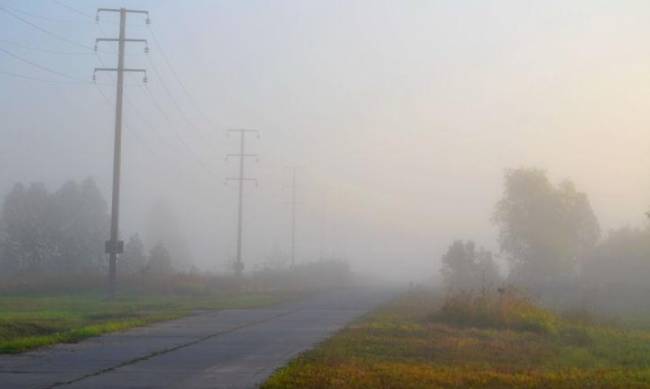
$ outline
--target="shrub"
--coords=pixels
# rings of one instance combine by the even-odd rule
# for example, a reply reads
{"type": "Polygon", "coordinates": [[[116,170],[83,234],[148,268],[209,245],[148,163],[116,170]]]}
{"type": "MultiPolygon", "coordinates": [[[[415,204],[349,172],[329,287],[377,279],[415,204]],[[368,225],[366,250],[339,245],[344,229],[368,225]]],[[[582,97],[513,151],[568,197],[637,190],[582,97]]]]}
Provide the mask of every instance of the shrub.
{"type": "Polygon", "coordinates": [[[484,290],[480,292],[470,291],[463,291],[452,293],[448,295],[440,310],[433,315],[432,319],[457,325],[529,331],[540,333],[556,333],[558,329],[559,319],[551,312],[536,305],[526,296],[517,290],[509,288],[494,290],[484,290]]]}

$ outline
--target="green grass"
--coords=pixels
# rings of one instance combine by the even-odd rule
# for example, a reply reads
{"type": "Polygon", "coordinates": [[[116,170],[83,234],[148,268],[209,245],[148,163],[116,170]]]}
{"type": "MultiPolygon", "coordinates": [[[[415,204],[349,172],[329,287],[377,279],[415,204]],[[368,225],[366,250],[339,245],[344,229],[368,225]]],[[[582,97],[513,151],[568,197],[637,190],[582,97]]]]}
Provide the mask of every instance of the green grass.
{"type": "Polygon", "coordinates": [[[629,330],[584,319],[569,318],[538,307],[523,297],[515,294],[483,296],[452,296],[447,299],[431,291],[422,290],[405,294],[395,301],[363,318],[278,371],[265,383],[264,388],[536,388],[650,388],[650,330],[629,330]]]}
{"type": "MultiPolygon", "coordinates": [[[[44,346],[77,341],[102,334],[177,318],[202,310],[217,310],[231,308],[252,308],[265,306],[299,297],[300,293],[293,291],[249,290],[252,288],[222,288],[219,282],[216,287],[209,284],[215,281],[199,277],[173,277],[163,280],[136,280],[131,284],[125,283],[123,292],[112,300],[107,300],[100,287],[69,283],[65,288],[57,281],[58,289],[45,282],[3,289],[0,295],[0,353],[17,353],[44,346]]],[[[103,278],[96,281],[95,285],[102,285],[103,278]]]]}

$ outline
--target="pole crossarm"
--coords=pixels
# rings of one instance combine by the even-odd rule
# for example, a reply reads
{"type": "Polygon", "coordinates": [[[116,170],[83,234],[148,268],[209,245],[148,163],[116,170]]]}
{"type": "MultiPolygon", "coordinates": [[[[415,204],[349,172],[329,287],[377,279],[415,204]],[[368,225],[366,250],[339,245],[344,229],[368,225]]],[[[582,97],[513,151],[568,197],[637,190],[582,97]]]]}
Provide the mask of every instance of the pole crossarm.
{"type": "Polygon", "coordinates": [[[257,158],[258,156],[258,154],[227,154],[226,157],[226,159],[234,157],[252,157],[257,158]]]}
{"type": "MultiPolygon", "coordinates": [[[[147,73],[146,69],[127,68],[123,68],[122,71],[127,72],[138,72],[146,74],[147,73]]],[[[94,69],[95,72],[102,71],[118,71],[118,68],[99,67],[94,69]]]]}
{"type": "Polygon", "coordinates": [[[122,12],[127,13],[143,14],[146,15],[146,24],[150,24],[150,19],[149,12],[145,10],[128,9],[110,8],[98,8],[96,14],[96,21],[99,22],[99,17],[101,12],[120,13],[122,12]]]}
{"type": "Polygon", "coordinates": [[[239,133],[243,135],[244,134],[249,133],[255,133],[258,139],[260,138],[260,134],[259,130],[251,129],[230,129],[226,131],[229,133],[227,134],[234,133],[239,133]]]}
{"type": "Polygon", "coordinates": [[[148,81],[146,69],[126,68],[118,69],[120,68],[99,67],[94,69],[93,76],[93,81],[97,80],[96,79],[96,73],[105,71],[108,72],[119,72],[117,71],[136,73],[140,73],[144,74],[143,81],[145,84],[148,81]]]}
{"type": "Polygon", "coordinates": [[[259,130],[253,129],[229,129],[228,132],[254,132],[259,134],[259,130]]]}
{"type": "Polygon", "coordinates": [[[229,177],[225,179],[228,181],[252,181],[256,183],[258,182],[258,180],[254,178],[236,177],[229,177]]]}
{"type": "MultiPolygon", "coordinates": [[[[148,41],[147,39],[135,38],[126,38],[121,40],[124,42],[141,43],[145,44],[144,51],[145,53],[149,53],[149,48],[148,41]]],[[[98,49],[98,43],[103,42],[120,42],[120,38],[96,38],[94,48],[95,51],[99,50],[98,49]]]]}

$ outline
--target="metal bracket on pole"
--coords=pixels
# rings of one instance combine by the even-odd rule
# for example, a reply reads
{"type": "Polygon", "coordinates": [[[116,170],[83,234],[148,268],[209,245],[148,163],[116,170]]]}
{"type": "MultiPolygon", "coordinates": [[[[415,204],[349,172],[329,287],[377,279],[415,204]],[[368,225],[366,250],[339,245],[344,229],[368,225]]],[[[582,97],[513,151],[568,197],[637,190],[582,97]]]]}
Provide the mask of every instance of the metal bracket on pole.
{"type": "Polygon", "coordinates": [[[120,240],[116,241],[114,241],[109,240],[105,242],[105,252],[108,254],[122,254],[124,251],[124,241],[120,240]]]}

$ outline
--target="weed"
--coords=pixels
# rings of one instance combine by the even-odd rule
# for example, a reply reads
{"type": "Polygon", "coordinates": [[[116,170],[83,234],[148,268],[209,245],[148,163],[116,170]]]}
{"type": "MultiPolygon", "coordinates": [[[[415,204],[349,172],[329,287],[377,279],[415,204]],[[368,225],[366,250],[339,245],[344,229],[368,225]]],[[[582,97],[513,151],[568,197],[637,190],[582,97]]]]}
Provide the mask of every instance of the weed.
{"type": "Polygon", "coordinates": [[[447,296],[432,291],[423,290],[408,293],[351,325],[313,350],[307,352],[278,371],[262,386],[266,389],[285,388],[595,388],[650,388],[650,331],[630,330],[596,324],[583,315],[577,320],[571,321],[535,305],[521,293],[510,291],[501,296],[484,293],[447,296]]]}
{"type": "Polygon", "coordinates": [[[530,331],[542,333],[556,333],[558,328],[558,317],[551,312],[536,305],[522,293],[512,288],[494,290],[483,290],[478,293],[471,291],[461,291],[448,295],[441,309],[430,317],[434,320],[441,321],[457,325],[530,331]]]}

